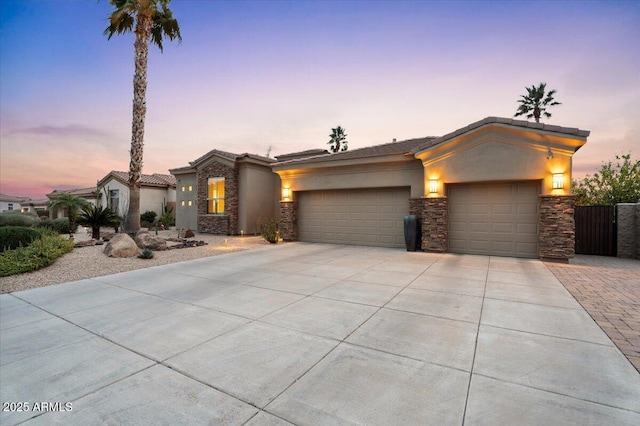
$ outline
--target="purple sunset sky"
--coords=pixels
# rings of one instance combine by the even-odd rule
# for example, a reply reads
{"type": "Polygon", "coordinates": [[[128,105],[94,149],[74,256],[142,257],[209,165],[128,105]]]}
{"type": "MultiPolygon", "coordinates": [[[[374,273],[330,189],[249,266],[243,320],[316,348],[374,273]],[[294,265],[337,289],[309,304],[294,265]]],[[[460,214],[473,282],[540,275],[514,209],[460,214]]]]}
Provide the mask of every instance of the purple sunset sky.
{"type": "MultiPolygon", "coordinates": [[[[587,144],[574,156],[574,177],[595,172],[601,162],[613,159],[615,154],[631,152],[637,159],[640,133],[640,2],[536,2],[430,2],[336,1],[268,2],[174,0],[170,6],[181,27],[183,44],[165,42],[164,54],[152,47],[149,63],[144,173],[168,173],[169,168],[182,167],[213,148],[239,153],[246,152],[265,155],[272,146],[271,156],[313,148],[325,148],[331,128],[340,125],[346,128],[350,149],[411,138],[442,135],[489,116],[512,117],[525,87],[545,81],[563,105],[550,109],[554,117],[542,122],[592,131],[587,144]]],[[[38,198],[55,189],[90,187],[112,170],[128,170],[130,141],[134,35],[107,37],[103,35],[111,9],[108,1],[2,0],[0,7],[0,193],[38,198]]]]}

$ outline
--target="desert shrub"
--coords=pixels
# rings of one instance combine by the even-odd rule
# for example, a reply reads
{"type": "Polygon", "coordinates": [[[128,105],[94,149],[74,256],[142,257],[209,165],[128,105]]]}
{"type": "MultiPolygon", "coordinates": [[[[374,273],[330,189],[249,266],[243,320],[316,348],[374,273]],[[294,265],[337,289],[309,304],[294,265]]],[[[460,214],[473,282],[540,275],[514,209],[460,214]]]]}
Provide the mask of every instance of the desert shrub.
{"type": "Polygon", "coordinates": [[[53,220],[48,218],[42,218],[40,222],[37,225],[38,228],[45,228],[54,229],[53,220]]]}
{"type": "Polygon", "coordinates": [[[61,237],[50,232],[44,232],[41,238],[35,240],[27,247],[22,247],[12,250],[6,251],[0,255],[0,277],[18,274],[35,270],[52,264],[56,259],[73,250],[74,244],[71,240],[61,237]]]}
{"type": "Polygon", "coordinates": [[[12,211],[10,212],[4,212],[0,213],[0,227],[9,226],[16,226],[33,227],[37,225],[40,221],[36,214],[32,213],[24,213],[17,211],[12,211]]]}
{"type": "Polygon", "coordinates": [[[147,248],[145,250],[144,248],[138,256],[138,258],[145,259],[150,259],[154,257],[154,254],[152,250],[147,248]]]}
{"type": "Polygon", "coordinates": [[[279,224],[277,220],[273,219],[263,220],[260,227],[261,229],[261,234],[265,240],[271,243],[277,243],[279,236],[279,224]]]}
{"type": "Polygon", "coordinates": [[[35,239],[41,238],[42,234],[39,230],[32,228],[21,226],[6,226],[4,227],[0,227],[0,252],[11,250],[21,247],[25,247],[31,244],[35,239]]]}
{"type": "Polygon", "coordinates": [[[175,226],[175,218],[171,213],[167,212],[168,213],[163,214],[160,219],[160,223],[164,225],[167,229],[172,226],[175,226]]]}
{"type": "Polygon", "coordinates": [[[58,218],[53,220],[52,222],[53,226],[53,229],[59,233],[62,234],[70,233],[71,231],[70,227],[69,218],[65,217],[61,217],[63,218],[58,218]]]}
{"type": "Polygon", "coordinates": [[[154,211],[145,211],[140,217],[141,222],[153,223],[157,216],[157,213],[154,211]]]}

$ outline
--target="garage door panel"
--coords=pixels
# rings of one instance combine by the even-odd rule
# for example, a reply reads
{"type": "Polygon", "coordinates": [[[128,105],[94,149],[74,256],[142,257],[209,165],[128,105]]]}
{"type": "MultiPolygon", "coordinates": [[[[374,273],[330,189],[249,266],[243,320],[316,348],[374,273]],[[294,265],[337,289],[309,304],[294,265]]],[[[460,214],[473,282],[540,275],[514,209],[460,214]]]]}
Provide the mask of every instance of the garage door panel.
{"type": "Polygon", "coordinates": [[[449,247],[451,252],[528,257],[537,257],[538,223],[538,201],[539,184],[535,182],[511,182],[492,184],[468,184],[452,185],[448,188],[449,206],[449,247]]]}
{"type": "Polygon", "coordinates": [[[298,224],[299,240],[304,241],[396,247],[404,247],[404,237],[403,220],[409,209],[410,188],[388,188],[378,189],[322,191],[311,191],[298,193],[298,224]]]}

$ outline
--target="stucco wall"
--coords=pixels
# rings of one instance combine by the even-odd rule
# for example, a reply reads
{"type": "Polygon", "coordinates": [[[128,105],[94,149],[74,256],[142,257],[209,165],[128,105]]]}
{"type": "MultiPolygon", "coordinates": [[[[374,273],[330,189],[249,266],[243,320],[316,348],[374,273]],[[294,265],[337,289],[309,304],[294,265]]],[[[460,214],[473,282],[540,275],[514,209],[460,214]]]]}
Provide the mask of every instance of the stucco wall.
{"type": "Polygon", "coordinates": [[[256,228],[260,218],[265,218],[270,219],[275,216],[274,205],[276,193],[275,180],[279,181],[279,177],[273,173],[270,167],[262,166],[250,163],[241,163],[238,170],[239,180],[238,184],[239,190],[238,228],[241,233],[248,234],[253,234],[260,231],[256,228]]]}
{"type": "Polygon", "coordinates": [[[542,180],[541,195],[565,195],[569,192],[571,177],[571,155],[556,151],[551,159],[547,158],[547,151],[506,141],[483,141],[484,143],[471,144],[464,149],[455,152],[455,156],[442,153],[433,159],[426,158],[424,172],[425,188],[428,188],[428,181],[434,179],[439,181],[439,195],[446,195],[446,184],[451,183],[505,181],[542,180]],[[563,173],[564,189],[552,189],[552,173],[563,173]]]}
{"type": "Polygon", "coordinates": [[[176,175],[176,179],[177,183],[176,188],[176,228],[181,229],[187,229],[196,230],[197,226],[197,207],[198,203],[197,196],[197,180],[195,170],[193,173],[176,175]]]}
{"type": "Polygon", "coordinates": [[[282,188],[289,187],[292,193],[298,191],[341,189],[391,187],[411,187],[411,197],[420,197],[424,194],[423,179],[423,168],[420,160],[410,160],[392,163],[384,163],[327,168],[307,169],[295,169],[278,172],[282,181],[282,188]]]}
{"type": "MultiPolygon", "coordinates": [[[[128,210],[129,202],[129,190],[128,186],[115,179],[111,179],[103,185],[104,186],[99,188],[100,200],[100,204],[105,207],[108,206],[107,198],[105,198],[109,196],[109,191],[114,190],[119,190],[119,201],[118,206],[111,206],[111,208],[116,211],[119,216],[124,216],[128,210]],[[105,195],[104,187],[107,191],[107,194],[105,195]]],[[[144,212],[141,203],[141,213],[144,212]]]]}

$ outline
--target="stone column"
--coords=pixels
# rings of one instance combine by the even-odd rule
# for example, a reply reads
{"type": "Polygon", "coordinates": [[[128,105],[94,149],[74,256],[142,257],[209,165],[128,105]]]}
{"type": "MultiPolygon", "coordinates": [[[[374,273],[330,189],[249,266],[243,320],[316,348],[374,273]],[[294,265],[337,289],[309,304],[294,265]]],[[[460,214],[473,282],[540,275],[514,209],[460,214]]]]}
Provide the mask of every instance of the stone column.
{"type": "Polygon", "coordinates": [[[552,195],[540,195],[539,232],[539,257],[544,260],[567,262],[570,258],[574,257],[575,251],[575,234],[574,205],[575,197],[572,195],[558,196],[552,195]]]}
{"type": "Polygon", "coordinates": [[[416,249],[419,251],[422,249],[422,224],[423,218],[422,220],[423,208],[423,198],[409,198],[409,214],[417,216],[418,220],[418,230],[419,236],[416,249]]]}
{"type": "Polygon", "coordinates": [[[280,201],[280,228],[281,236],[284,241],[297,241],[298,237],[297,230],[297,207],[295,201],[280,201]]]}
{"type": "Polygon", "coordinates": [[[632,203],[621,203],[616,206],[617,210],[616,214],[617,240],[617,257],[623,258],[640,259],[640,204],[632,203]]]}
{"type": "Polygon", "coordinates": [[[422,199],[422,248],[425,251],[440,252],[447,252],[448,248],[448,202],[447,197],[428,197],[422,199]]]}

